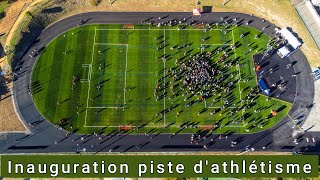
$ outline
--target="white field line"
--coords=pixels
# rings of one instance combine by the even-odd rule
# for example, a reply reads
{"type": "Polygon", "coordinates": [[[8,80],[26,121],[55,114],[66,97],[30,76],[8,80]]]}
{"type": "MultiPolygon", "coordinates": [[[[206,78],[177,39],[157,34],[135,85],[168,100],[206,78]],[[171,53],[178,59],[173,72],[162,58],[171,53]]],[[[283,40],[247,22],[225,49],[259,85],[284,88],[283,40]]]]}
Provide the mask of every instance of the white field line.
{"type": "Polygon", "coordinates": [[[245,127],[245,125],[237,125],[239,126],[235,125],[228,125],[223,127],[232,127],[230,128],[235,127],[233,128],[245,127]]]}
{"type": "MultiPolygon", "coordinates": [[[[164,89],[164,95],[166,93],[165,87],[165,83],[166,69],[166,59],[164,62],[164,83],[163,81],[164,89]]],[[[164,119],[164,127],[166,123],[165,115],[165,111],[166,105],[165,107],[166,102],[165,99],[167,98],[164,96],[164,117],[163,115],[164,119]]],[[[166,38],[165,34],[165,30],[163,30],[164,34],[164,57],[166,53],[165,50],[165,49],[166,41],[165,43],[166,38]]]]}
{"type": "MultiPolygon", "coordinates": [[[[129,29],[108,29],[100,28],[102,29],[97,29],[95,30],[102,31],[117,30],[125,30],[129,31],[142,30],[148,30],[148,31],[152,30],[159,31],[163,30],[168,31],[183,31],[187,30],[192,31],[203,31],[203,29],[178,29],[180,30],[176,29],[133,29],[135,30],[129,29]]],[[[211,29],[217,31],[222,31],[222,29],[211,29]]]]}
{"type": "MultiPolygon", "coordinates": [[[[202,46],[207,45],[213,46],[216,45],[232,45],[230,44],[200,44],[201,54],[203,51],[202,50],[202,46]]],[[[205,108],[213,108],[211,109],[217,108],[221,108],[223,107],[214,106],[210,106],[208,107],[207,104],[206,100],[204,100],[205,108]]],[[[237,108],[235,107],[228,107],[231,108],[237,108]]],[[[222,97],[221,98],[223,101],[222,97]]]]}
{"type": "MultiPolygon", "coordinates": [[[[83,127],[90,128],[99,128],[110,127],[108,126],[86,126],[86,125],[83,127]]],[[[119,127],[118,125],[117,127],[119,127]]]]}
{"type": "Polygon", "coordinates": [[[126,103],[126,78],[127,68],[128,54],[128,43],[126,46],[126,60],[125,75],[124,90],[124,105],[123,103],[124,107],[126,103]]]}
{"type": "Polygon", "coordinates": [[[95,43],[95,45],[108,45],[121,46],[128,46],[128,44],[124,44],[112,43],[95,43]]]}
{"type": "MultiPolygon", "coordinates": [[[[94,61],[94,56],[95,46],[98,45],[109,45],[126,46],[126,62],[125,79],[124,97],[124,105],[125,103],[125,97],[126,79],[127,64],[128,50],[128,44],[124,44],[108,43],[96,43],[96,33],[97,29],[95,29],[94,37],[93,50],[92,55],[92,59],[91,64],[86,64],[88,65],[89,69],[88,82],[89,82],[88,93],[87,100],[87,104],[85,118],[85,125],[83,126],[88,127],[86,124],[87,117],[88,113],[88,109],[99,108],[99,109],[104,108],[116,108],[114,109],[121,108],[125,108],[123,107],[89,107],[90,90],[91,80],[92,69],[92,65],[94,61]]],[[[84,67],[87,65],[85,64],[83,64],[83,68],[84,67]]]]}
{"type": "MultiPolygon", "coordinates": [[[[237,66],[239,78],[238,82],[238,86],[240,98],[241,108],[243,104],[241,100],[242,100],[242,95],[240,87],[241,76],[240,67],[239,68],[240,64],[239,62],[237,66]]],[[[233,45],[235,43],[234,38],[234,31],[232,30],[233,45]]],[[[237,58],[236,51],[236,47],[234,51],[235,59],[237,58]]],[[[243,111],[241,111],[242,117],[243,115],[243,111]]]]}
{"type": "Polygon", "coordinates": [[[88,75],[87,79],[80,79],[81,84],[82,83],[89,82],[89,76],[90,68],[90,64],[82,64],[83,69],[84,68],[88,68],[88,75]]]}
{"type": "MultiPolygon", "coordinates": [[[[206,108],[213,109],[217,108],[221,108],[223,107],[215,106],[210,106],[206,108]]],[[[228,107],[226,108],[233,109],[238,107],[228,107]]]]}
{"type": "MultiPolygon", "coordinates": [[[[121,125],[116,126],[112,125],[114,126],[86,126],[84,127],[97,128],[109,127],[112,128],[117,128],[121,125]]],[[[159,125],[158,126],[154,125],[148,125],[143,127],[152,128],[163,128],[163,126],[159,125]]],[[[224,126],[227,127],[232,127],[230,128],[234,127],[236,128],[240,127],[244,127],[242,126],[237,126],[231,125],[229,126],[224,126]]],[[[180,126],[178,125],[172,125],[169,127],[176,127],[176,128],[180,126]]],[[[135,127],[137,126],[132,126],[135,127]]],[[[129,124],[128,126],[130,126],[129,124]]]]}
{"type": "MultiPolygon", "coordinates": [[[[89,100],[90,84],[92,68],[94,53],[94,46],[97,45],[122,45],[127,46],[127,52],[128,50],[128,44],[105,43],[96,43],[95,40],[96,35],[96,31],[100,31],[117,30],[133,30],[131,29],[95,29],[94,40],[92,57],[92,61],[91,64],[87,64],[89,65],[89,81],[88,79],[89,85],[87,102],[87,106],[85,118],[85,123],[84,127],[94,128],[105,127],[120,127],[118,126],[87,126],[86,123],[87,113],[88,109],[92,109],[97,108],[97,109],[106,108],[125,108],[123,107],[89,107],[88,104],[89,100]]],[[[165,31],[172,31],[170,30],[178,31],[178,29],[133,29],[136,30],[163,30],[164,32],[164,39],[165,37],[165,31]]],[[[225,45],[232,45],[230,44],[201,44],[204,45],[218,45],[216,46],[225,45]]],[[[164,126],[146,126],[144,127],[158,128],[162,128],[164,126]]],[[[241,80],[241,76],[239,67],[238,66],[239,78],[238,84],[241,80]]],[[[183,30],[193,30],[197,31],[198,30],[203,30],[201,29],[180,29],[180,31],[183,30]]],[[[225,127],[244,127],[244,124],[243,126],[239,126],[229,125],[225,127]]],[[[165,65],[166,63],[164,61],[164,78],[165,76],[165,65]]],[[[233,31],[232,29],[233,42],[234,44],[234,36],[233,31]]],[[[240,98],[241,100],[241,95],[240,86],[239,87],[240,98]]],[[[165,127],[165,113],[164,111],[164,125],[165,127]]],[[[206,107],[209,108],[222,108],[220,107],[206,107]]],[[[164,99],[164,109],[165,111],[165,97],[164,99]]],[[[221,29],[212,29],[215,30],[221,31],[221,29]]],[[[127,57],[126,59],[126,69],[127,67],[127,57]]],[[[235,107],[227,107],[230,108],[237,108],[235,107]]],[[[176,125],[172,125],[174,128],[174,126],[179,127],[176,125]]],[[[165,53],[165,46],[164,48],[164,55],[165,53]]],[[[236,57],[236,50],[235,52],[235,59],[236,57]]],[[[165,77],[164,79],[164,86],[165,84],[165,77]]],[[[165,39],[164,41],[164,46],[165,44],[165,39]]]]}
{"type": "Polygon", "coordinates": [[[88,79],[89,78],[88,80],[89,84],[88,91],[87,100],[87,104],[85,118],[85,125],[83,126],[86,126],[86,123],[88,111],[89,102],[90,94],[90,89],[91,81],[90,83],[91,79],[91,70],[90,70],[92,67],[93,62],[94,58],[95,42],[96,34],[96,30],[95,28],[94,39],[92,54],[92,58],[91,65],[89,67],[89,75],[88,79]]]}
{"type": "Polygon", "coordinates": [[[215,46],[216,45],[217,46],[226,45],[224,46],[233,45],[229,43],[225,43],[227,44],[201,44],[201,46],[206,45],[215,46]]]}
{"type": "MultiPolygon", "coordinates": [[[[123,92],[124,90],[124,106],[126,103],[126,75],[127,69],[128,53],[128,44],[124,44],[110,43],[94,43],[94,45],[103,45],[118,46],[126,46],[126,62],[125,73],[124,71],[125,75],[125,79],[124,86],[123,92]]],[[[125,108],[123,107],[91,107],[87,106],[87,108],[125,108]]],[[[92,63],[90,64],[93,64],[93,60],[92,63]]],[[[91,80],[91,75],[90,77],[91,80]]],[[[91,74],[91,70],[90,73],[91,74]]]]}
{"type": "Polygon", "coordinates": [[[100,106],[102,107],[88,107],[88,109],[106,109],[104,108],[111,109],[122,109],[125,107],[121,106],[117,107],[115,106],[111,107],[111,106],[106,107],[100,106]]]}
{"type": "Polygon", "coordinates": [[[83,83],[88,83],[90,81],[87,79],[80,79],[80,82],[83,83]]]}

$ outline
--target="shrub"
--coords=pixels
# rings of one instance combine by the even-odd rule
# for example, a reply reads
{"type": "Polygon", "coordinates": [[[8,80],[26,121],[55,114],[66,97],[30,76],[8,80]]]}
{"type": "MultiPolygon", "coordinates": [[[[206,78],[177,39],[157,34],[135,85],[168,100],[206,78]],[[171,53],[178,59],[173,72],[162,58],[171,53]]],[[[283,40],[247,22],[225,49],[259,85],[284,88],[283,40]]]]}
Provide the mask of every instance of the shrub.
{"type": "Polygon", "coordinates": [[[32,17],[32,15],[30,11],[28,11],[25,13],[27,17],[32,17]]]}

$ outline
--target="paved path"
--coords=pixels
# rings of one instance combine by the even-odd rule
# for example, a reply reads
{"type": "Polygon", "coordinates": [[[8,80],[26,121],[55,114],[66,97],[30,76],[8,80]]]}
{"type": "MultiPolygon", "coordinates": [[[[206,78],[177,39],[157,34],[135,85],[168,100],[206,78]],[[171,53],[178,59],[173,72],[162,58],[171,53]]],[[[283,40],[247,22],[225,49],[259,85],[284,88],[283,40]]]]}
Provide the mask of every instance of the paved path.
{"type": "MultiPolygon", "coordinates": [[[[316,80],[314,84],[315,84],[315,90],[314,103],[312,106],[312,108],[310,114],[305,121],[305,122],[302,127],[304,129],[309,129],[309,131],[314,132],[319,132],[320,130],[320,121],[319,117],[320,111],[320,80],[316,80]]],[[[318,75],[311,75],[318,78],[320,77],[319,75],[318,75]]],[[[302,118],[305,118],[302,113],[302,118]]],[[[319,69],[317,68],[318,69],[313,69],[315,70],[319,69]]]]}
{"type": "MultiPolygon", "coordinates": [[[[81,19],[88,20],[87,24],[116,23],[128,23],[139,24],[142,19],[169,15],[168,19],[190,17],[192,13],[131,13],[97,12],[76,15],[62,20],[50,26],[42,32],[37,41],[38,41],[26,54],[21,61],[21,65],[16,72],[20,75],[14,82],[14,102],[17,107],[19,116],[23,118],[26,124],[38,121],[42,122],[34,127],[29,127],[30,134],[6,134],[0,135],[0,153],[22,153],[69,152],[74,152],[78,149],[86,148],[88,152],[107,152],[111,149],[116,152],[137,151],[226,151],[242,151],[248,147],[261,151],[291,151],[292,149],[314,151],[319,151],[319,134],[305,133],[298,137],[299,144],[293,143],[293,127],[294,122],[287,116],[280,122],[270,129],[259,133],[244,135],[235,134],[229,135],[227,139],[218,139],[219,135],[214,134],[209,136],[198,145],[194,145],[190,144],[190,135],[185,134],[177,135],[171,138],[166,134],[152,135],[152,140],[150,136],[125,134],[119,135],[102,135],[98,137],[91,135],[84,136],[84,140],[80,141],[80,135],[74,134],[67,138],[65,137],[66,132],[59,130],[43,119],[36,109],[28,92],[27,87],[30,81],[30,74],[36,58],[30,58],[28,55],[32,50],[46,46],[51,40],[60,34],[74,27],[79,23],[81,19]],[[231,141],[238,141],[236,147],[231,147],[231,141]],[[207,145],[209,149],[204,149],[202,145],[207,145]],[[307,142],[305,137],[309,137],[311,141],[307,142]],[[311,137],[317,136],[318,135],[313,142],[311,137]],[[318,143],[317,147],[314,143],[318,143]]],[[[299,50],[289,58],[292,61],[297,61],[293,68],[297,72],[301,72],[297,77],[297,94],[293,108],[290,110],[289,115],[293,116],[303,110],[307,104],[313,103],[314,85],[310,75],[311,71],[307,60],[300,50],[299,50]]],[[[252,17],[248,15],[236,13],[212,13],[205,14],[200,18],[193,18],[203,22],[220,22],[220,17],[236,18],[254,21],[249,26],[259,29],[267,25],[271,25],[264,32],[270,35],[274,35],[274,26],[256,17],[252,17]]],[[[306,116],[310,112],[305,112],[306,116]]]]}

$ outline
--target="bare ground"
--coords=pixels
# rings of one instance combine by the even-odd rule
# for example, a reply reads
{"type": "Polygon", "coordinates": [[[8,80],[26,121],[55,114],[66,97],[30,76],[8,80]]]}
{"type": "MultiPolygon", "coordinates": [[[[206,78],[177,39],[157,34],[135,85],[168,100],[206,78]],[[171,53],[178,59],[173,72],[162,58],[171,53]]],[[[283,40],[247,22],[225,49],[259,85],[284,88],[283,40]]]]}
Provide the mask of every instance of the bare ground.
{"type": "Polygon", "coordinates": [[[0,116],[0,132],[19,131],[23,131],[27,130],[25,128],[17,116],[14,110],[11,93],[9,90],[8,92],[3,94],[1,93],[0,107],[1,111],[0,116]]]}
{"type": "MultiPolygon", "coordinates": [[[[9,82],[6,86],[7,91],[3,93],[3,90],[0,90],[1,97],[0,100],[0,107],[1,111],[0,116],[0,132],[12,132],[23,131],[27,130],[25,128],[16,114],[13,106],[12,99],[11,95],[12,95],[10,91],[12,84],[10,81],[10,77],[5,77],[7,78],[1,77],[1,83],[5,83],[5,81],[9,82]]],[[[4,33],[8,35],[9,31],[10,31],[11,27],[14,28],[14,22],[19,18],[18,16],[25,4],[29,2],[31,0],[21,0],[15,2],[10,6],[6,12],[6,16],[3,19],[0,24],[0,34],[4,33]]],[[[1,70],[6,63],[7,65],[6,57],[4,57],[0,59],[0,64],[1,70]]],[[[6,42],[2,45],[4,46],[9,43],[6,42]]],[[[9,75],[9,72],[4,73],[9,75]]],[[[8,36],[7,35],[6,39],[7,41],[8,36]]],[[[11,69],[7,68],[7,71],[11,69]]]]}

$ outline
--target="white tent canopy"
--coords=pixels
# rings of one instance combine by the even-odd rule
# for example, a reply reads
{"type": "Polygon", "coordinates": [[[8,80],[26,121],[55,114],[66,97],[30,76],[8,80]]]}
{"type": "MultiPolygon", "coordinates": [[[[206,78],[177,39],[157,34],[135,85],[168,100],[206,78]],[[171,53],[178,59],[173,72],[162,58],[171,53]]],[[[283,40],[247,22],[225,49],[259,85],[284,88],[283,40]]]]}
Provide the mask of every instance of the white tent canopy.
{"type": "Polygon", "coordinates": [[[279,30],[281,31],[278,31],[288,42],[294,49],[296,49],[301,46],[302,43],[286,28],[283,29],[279,30]]]}
{"type": "Polygon", "coordinates": [[[282,48],[278,49],[278,53],[281,58],[288,56],[290,53],[290,51],[287,47],[283,46],[282,48]]]}
{"type": "Polygon", "coordinates": [[[319,6],[320,8],[320,0],[311,0],[312,4],[316,6],[319,6]]]}

